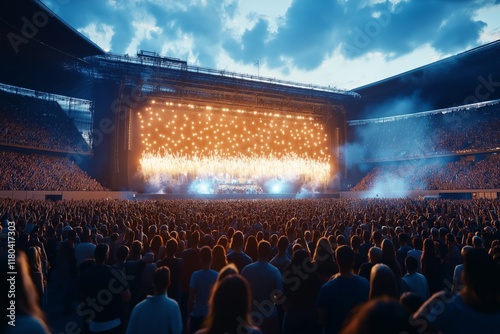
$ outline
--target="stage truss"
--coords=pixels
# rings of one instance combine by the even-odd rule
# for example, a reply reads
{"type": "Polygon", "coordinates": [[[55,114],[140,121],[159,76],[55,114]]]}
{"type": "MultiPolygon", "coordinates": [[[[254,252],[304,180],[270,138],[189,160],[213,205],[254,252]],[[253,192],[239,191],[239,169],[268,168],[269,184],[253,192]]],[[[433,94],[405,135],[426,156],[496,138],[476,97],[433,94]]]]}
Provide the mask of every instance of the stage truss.
{"type": "MultiPolygon", "coordinates": [[[[109,55],[88,57],[84,65],[76,63],[77,70],[95,78],[113,81],[120,87],[120,95],[129,98],[119,102],[133,113],[145,111],[153,100],[174,105],[190,105],[202,109],[205,114],[217,109],[251,113],[256,112],[285,119],[290,117],[307,120],[313,119],[323,123],[327,129],[329,123],[339,118],[344,119],[344,103],[360,96],[356,93],[333,88],[309,85],[204,68],[189,66],[184,62],[177,59],[161,57],[154,54],[142,53],[136,57],[109,55]],[[130,96],[135,97],[130,104],[130,96]]],[[[186,183],[198,184],[196,192],[242,193],[255,193],[275,191],[283,186],[264,187],[261,181],[257,182],[260,176],[227,174],[207,175],[186,173],[186,183]]],[[[285,178],[289,184],[286,191],[295,191],[300,188],[291,184],[304,177],[304,172],[297,172],[297,178],[285,178]]],[[[183,159],[198,159],[202,165],[207,163],[206,156],[185,155],[183,159]]],[[[280,180],[282,173],[273,173],[273,179],[280,180]]],[[[327,146],[331,150],[332,145],[330,133],[327,146]]],[[[328,182],[323,179],[321,183],[324,189],[328,182]]],[[[221,156],[215,156],[215,160],[221,160],[221,156]]],[[[231,159],[225,163],[235,163],[231,159]]]]}

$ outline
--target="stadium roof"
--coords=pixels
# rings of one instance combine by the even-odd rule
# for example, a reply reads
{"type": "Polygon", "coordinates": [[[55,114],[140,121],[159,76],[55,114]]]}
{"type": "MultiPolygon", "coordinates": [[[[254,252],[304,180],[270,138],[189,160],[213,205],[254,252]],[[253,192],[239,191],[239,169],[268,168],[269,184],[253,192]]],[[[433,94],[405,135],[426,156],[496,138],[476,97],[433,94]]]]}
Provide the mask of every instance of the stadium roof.
{"type": "Polygon", "coordinates": [[[357,100],[348,110],[349,119],[384,117],[418,112],[492,100],[500,99],[500,40],[487,44],[412,70],[352,90],[361,95],[361,99],[357,100]]]}
{"type": "MultiPolygon", "coordinates": [[[[94,78],[73,70],[75,62],[86,66],[88,57],[105,55],[104,51],[57,16],[38,0],[2,0],[0,4],[0,61],[4,64],[0,68],[0,82],[11,85],[63,95],[92,100],[94,78]]],[[[346,102],[347,115],[350,120],[357,119],[383,117],[431,110],[500,98],[500,40],[499,40],[407,72],[351,90],[361,95],[361,99],[355,99],[346,102]]]]}
{"type": "Polygon", "coordinates": [[[103,50],[59,18],[41,2],[34,0],[2,0],[0,4],[0,62],[4,65],[0,66],[0,82],[12,85],[48,92],[89,99],[89,95],[76,85],[68,85],[68,83],[83,79],[77,75],[65,70],[65,64],[72,61],[80,61],[87,56],[105,54],[103,50]]]}

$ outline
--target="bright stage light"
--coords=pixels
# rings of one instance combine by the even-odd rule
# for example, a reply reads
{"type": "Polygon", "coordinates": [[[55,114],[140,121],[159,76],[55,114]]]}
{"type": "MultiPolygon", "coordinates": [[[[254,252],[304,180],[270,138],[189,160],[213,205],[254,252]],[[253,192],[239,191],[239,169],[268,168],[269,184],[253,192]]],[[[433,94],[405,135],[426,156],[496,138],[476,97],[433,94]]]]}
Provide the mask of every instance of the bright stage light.
{"type": "Polygon", "coordinates": [[[213,194],[214,192],[214,188],[212,184],[207,181],[201,180],[197,180],[199,181],[195,181],[190,185],[189,189],[189,193],[194,194],[213,194]]]}
{"type": "Polygon", "coordinates": [[[276,184],[271,187],[271,193],[276,194],[281,193],[282,189],[282,188],[281,184],[276,184]]]}
{"type": "MultiPolygon", "coordinates": [[[[139,168],[145,180],[153,179],[160,176],[167,176],[171,182],[178,182],[187,186],[187,179],[208,180],[214,177],[220,178],[226,175],[236,178],[254,179],[262,184],[268,180],[279,178],[284,181],[284,185],[266,189],[267,192],[284,193],[289,192],[288,185],[293,183],[326,185],[331,177],[331,157],[328,147],[324,147],[328,137],[325,129],[318,121],[308,117],[285,115],[284,119],[276,120],[277,114],[263,112],[222,109],[209,106],[179,105],[164,117],[144,120],[144,128],[140,128],[143,144],[139,168]],[[177,126],[176,121],[183,120],[182,126],[177,126]],[[145,129],[156,129],[150,132],[145,129]]],[[[198,181],[192,192],[203,193],[213,190],[214,186],[207,188],[210,184],[200,185],[198,181]]],[[[158,108],[147,108],[152,114],[158,108]]]]}

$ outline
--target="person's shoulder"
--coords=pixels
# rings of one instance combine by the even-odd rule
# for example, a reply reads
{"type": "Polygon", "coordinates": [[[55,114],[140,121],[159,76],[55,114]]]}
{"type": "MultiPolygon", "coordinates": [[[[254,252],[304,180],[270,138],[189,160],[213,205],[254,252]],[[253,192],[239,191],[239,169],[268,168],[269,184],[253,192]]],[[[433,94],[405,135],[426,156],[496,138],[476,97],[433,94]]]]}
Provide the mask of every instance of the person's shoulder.
{"type": "Polygon", "coordinates": [[[174,305],[178,307],[179,307],[179,303],[174,299],[170,297],[167,295],[165,295],[165,299],[167,300],[169,304],[174,305]]]}
{"type": "Polygon", "coordinates": [[[422,274],[418,272],[416,272],[415,271],[414,276],[418,277],[423,280],[427,280],[425,276],[422,274]]]}
{"type": "Polygon", "coordinates": [[[353,275],[353,279],[360,284],[368,285],[369,287],[369,280],[364,277],[357,275],[353,275]]]}
{"type": "Polygon", "coordinates": [[[360,267],[360,271],[362,269],[367,269],[372,267],[375,265],[371,262],[364,262],[366,263],[362,263],[360,267]]]}
{"type": "Polygon", "coordinates": [[[174,299],[169,297],[168,295],[164,294],[158,298],[161,303],[167,308],[173,308],[177,307],[178,309],[179,305],[178,302],[174,299]]]}
{"type": "Polygon", "coordinates": [[[325,283],[322,285],[322,289],[326,289],[325,290],[335,287],[338,283],[339,284],[341,278],[339,274],[337,274],[332,276],[331,276],[329,280],[325,283]]]}
{"type": "Polygon", "coordinates": [[[98,265],[94,263],[95,264],[90,265],[81,275],[82,277],[82,281],[84,282],[88,279],[96,279],[100,277],[101,273],[104,270],[100,267],[104,267],[102,265],[98,265]]]}
{"type": "Polygon", "coordinates": [[[136,313],[140,313],[142,309],[147,307],[151,302],[152,301],[151,298],[153,296],[147,296],[145,299],[139,302],[133,307],[132,312],[138,314],[136,313]]]}
{"type": "Polygon", "coordinates": [[[195,250],[191,249],[193,248],[189,248],[184,250],[183,250],[181,254],[182,259],[183,258],[187,257],[192,256],[195,254],[195,250]]]}
{"type": "Polygon", "coordinates": [[[248,264],[245,266],[244,267],[241,272],[242,276],[245,273],[252,271],[256,266],[257,262],[253,262],[253,263],[248,264]]]}
{"type": "Polygon", "coordinates": [[[267,270],[268,270],[273,273],[273,274],[278,275],[281,277],[281,273],[277,267],[272,264],[268,262],[266,262],[266,264],[267,270]]]}
{"type": "Polygon", "coordinates": [[[191,280],[193,280],[199,276],[202,272],[202,270],[197,270],[193,272],[192,272],[191,276],[191,280]]]}
{"type": "Polygon", "coordinates": [[[160,259],[162,260],[158,260],[156,263],[157,268],[164,267],[162,266],[170,267],[171,263],[166,259],[160,259]]]}
{"type": "Polygon", "coordinates": [[[348,277],[343,277],[338,274],[333,276],[328,282],[323,285],[327,291],[330,289],[335,290],[342,290],[354,288],[369,289],[369,284],[370,286],[369,280],[364,277],[354,274],[348,277]]]}
{"type": "Polygon", "coordinates": [[[229,250],[227,254],[226,253],[226,258],[229,259],[231,259],[236,258],[239,253],[233,251],[229,252],[229,250]]]}
{"type": "Polygon", "coordinates": [[[444,312],[443,307],[447,305],[450,306],[451,304],[459,299],[459,295],[450,291],[444,290],[436,292],[426,300],[419,310],[415,313],[414,318],[425,317],[430,314],[433,314],[435,310],[433,309],[437,306],[439,308],[438,313],[444,312]]]}

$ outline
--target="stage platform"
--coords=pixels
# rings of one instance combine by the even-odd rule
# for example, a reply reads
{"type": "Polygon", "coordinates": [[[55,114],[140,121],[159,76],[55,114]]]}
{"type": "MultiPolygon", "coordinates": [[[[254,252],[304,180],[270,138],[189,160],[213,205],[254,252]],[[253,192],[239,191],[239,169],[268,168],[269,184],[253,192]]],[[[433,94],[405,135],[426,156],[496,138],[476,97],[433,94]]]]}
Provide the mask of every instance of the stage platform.
{"type": "Polygon", "coordinates": [[[305,199],[334,198],[340,198],[339,193],[298,193],[276,194],[162,194],[140,193],[136,193],[134,197],[135,200],[158,200],[191,199],[221,200],[243,200],[276,199],[305,199]]]}

